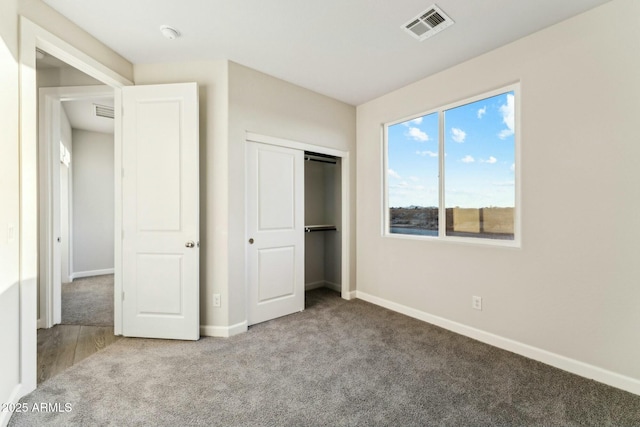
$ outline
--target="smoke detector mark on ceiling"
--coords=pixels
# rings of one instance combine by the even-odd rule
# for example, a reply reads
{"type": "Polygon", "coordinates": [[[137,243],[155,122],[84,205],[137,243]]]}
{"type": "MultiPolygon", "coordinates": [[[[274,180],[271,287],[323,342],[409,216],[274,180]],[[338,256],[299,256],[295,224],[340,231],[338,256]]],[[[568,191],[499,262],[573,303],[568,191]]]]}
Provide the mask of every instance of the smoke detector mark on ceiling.
{"type": "Polygon", "coordinates": [[[97,117],[101,117],[105,118],[114,119],[114,107],[101,105],[97,104],[93,104],[94,108],[94,115],[97,117]]]}
{"type": "Polygon", "coordinates": [[[454,24],[454,21],[445,14],[438,6],[434,4],[422,13],[412,19],[402,26],[402,28],[418,40],[422,41],[433,36],[448,27],[454,24]]]}

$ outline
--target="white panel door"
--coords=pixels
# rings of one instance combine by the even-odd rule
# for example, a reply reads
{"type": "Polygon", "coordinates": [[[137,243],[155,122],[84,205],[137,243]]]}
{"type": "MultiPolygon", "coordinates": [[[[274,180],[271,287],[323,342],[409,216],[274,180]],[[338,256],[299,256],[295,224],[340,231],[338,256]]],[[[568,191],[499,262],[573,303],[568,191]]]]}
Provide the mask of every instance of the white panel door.
{"type": "Polygon", "coordinates": [[[124,87],[123,92],[123,180],[123,304],[123,336],[193,340],[199,339],[199,173],[198,96],[196,83],[124,87]]]}
{"type": "Polygon", "coordinates": [[[304,152],[297,150],[251,142],[247,142],[247,226],[249,302],[248,325],[257,323],[304,310],[304,152]]]}

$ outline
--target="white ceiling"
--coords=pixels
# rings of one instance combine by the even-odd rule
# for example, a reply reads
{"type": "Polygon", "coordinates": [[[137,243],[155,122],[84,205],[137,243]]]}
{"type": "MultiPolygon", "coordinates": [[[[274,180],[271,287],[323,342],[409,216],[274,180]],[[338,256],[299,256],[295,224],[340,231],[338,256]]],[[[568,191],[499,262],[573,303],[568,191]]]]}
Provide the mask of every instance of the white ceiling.
{"type": "Polygon", "coordinates": [[[62,104],[73,129],[87,130],[97,132],[114,134],[114,120],[102,117],[96,117],[94,113],[94,104],[113,107],[114,103],[113,97],[107,98],[95,98],[87,100],[64,101],[62,104]]]}
{"type": "Polygon", "coordinates": [[[438,0],[437,5],[455,21],[454,25],[422,43],[403,31],[401,26],[433,4],[433,0],[326,0],[320,1],[286,0],[115,0],[97,2],[82,0],[43,0],[134,64],[214,59],[228,59],[351,104],[356,105],[462,62],[609,1],[601,0],[438,0]],[[182,33],[181,37],[172,41],[161,37],[159,27],[166,24],[174,27],[182,33]]]}

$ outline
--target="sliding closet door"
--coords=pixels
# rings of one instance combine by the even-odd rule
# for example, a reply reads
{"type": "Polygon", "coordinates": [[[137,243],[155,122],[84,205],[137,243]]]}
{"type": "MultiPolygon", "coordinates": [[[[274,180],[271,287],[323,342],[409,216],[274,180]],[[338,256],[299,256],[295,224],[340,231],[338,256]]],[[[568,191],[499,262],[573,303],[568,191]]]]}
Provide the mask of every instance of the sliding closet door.
{"type": "Polygon", "coordinates": [[[250,298],[248,320],[250,325],[304,310],[304,153],[298,150],[251,142],[247,142],[247,156],[246,160],[247,174],[247,251],[249,294],[250,298]]]}

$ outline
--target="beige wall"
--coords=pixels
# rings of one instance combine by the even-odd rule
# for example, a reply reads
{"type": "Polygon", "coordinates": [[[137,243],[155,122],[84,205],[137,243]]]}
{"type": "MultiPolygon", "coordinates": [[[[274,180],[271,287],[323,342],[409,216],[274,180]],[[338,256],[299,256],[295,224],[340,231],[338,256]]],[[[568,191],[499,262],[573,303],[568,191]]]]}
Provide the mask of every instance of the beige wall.
{"type": "Polygon", "coordinates": [[[72,160],[73,204],[73,234],[73,274],[89,274],[102,270],[112,270],[114,266],[114,135],[77,129],[73,129],[73,156],[72,160]]]}
{"type": "Polygon", "coordinates": [[[483,222],[482,231],[488,233],[503,233],[514,234],[514,208],[502,207],[504,208],[482,208],[482,214],[483,222]]]}
{"type": "MultiPolygon", "coordinates": [[[[1,333],[0,370],[0,402],[8,402],[17,389],[19,382],[19,350],[20,346],[19,333],[20,328],[19,307],[19,213],[18,128],[19,124],[18,117],[19,110],[18,43],[17,0],[2,0],[0,4],[0,192],[2,199],[0,206],[0,327],[1,333]],[[9,227],[13,227],[13,239],[9,235],[9,227]]],[[[0,412],[0,426],[9,419],[6,412],[0,412]]]]}
{"type": "MultiPolygon", "coordinates": [[[[324,224],[339,225],[341,220],[341,207],[340,164],[334,164],[309,161],[305,161],[305,225],[317,225],[324,224]]],[[[305,285],[314,285],[326,283],[341,285],[341,240],[342,230],[339,226],[337,231],[315,232],[305,233],[305,285]]]]}
{"type": "Polygon", "coordinates": [[[194,81],[199,84],[200,105],[201,237],[201,324],[206,327],[228,327],[246,322],[246,303],[244,267],[245,240],[244,207],[244,144],[246,131],[306,142],[353,152],[355,143],[355,108],[239,65],[224,60],[174,64],[153,64],[135,65],[135,84],[149,84],[194,81]],[[221,294],[221,307],[213,308],[212,301],[214,292],[221,294]]]}
{"type": "Polygon", "coordinates": [[[635,379],[640,381],[640,308],[638,245],[640,238],[640,215],[634,214],[640,210],[640,170],[637,166],[640,150],[637,140],[637,117],[640,113],[640,25],[640,2],[633,0],[615,0],[596,9],[357,107],[358,117],[358,291],[543,350],[635,379]],[[522,247],[518,249],[381,237],[382,212],[380,126],[384,123],[516,82],[521,81],[522,213],[522,247]],[[483,296],[483,311],[471,310],[471,295],[483,296]],[[602,26],[602,16],[616,25],[602,26]]]}
{"type": "Polygon", "coordinates": [[[457,208],[447,208],[447,232],[451,231],[471,233],[489,233],[514,234],[514,208],[503,207],[485,208],[457,208]]]}
{"type": "Polygon", "coordinates": [[[43,87],[83,86],[98,85],[102,85],[103,83],[72,67],[50,68],[44,68],[38,67],[36,76],[38,88],[43,87]]]}
{"type": "MultiPolygon", "coordinates": [[[[304,171],[305,175],[304,180],[305,187],[304,196],[305,206],[304,210],[305,214],[305,225],[318,224],[326,224],[324,212],[326,194],[324,186],[325,180],[325,169],[323,164],[309,161],[305,161],[304,166],[304,171]]],[[[325,232],[317,232],[313,233],[305,233],[305,285],[321,282],[325,281],[325,232]]]]}
{"type": "MultiPolygon", "coordinates": [[[[480,233],[480,209],[472,208],[452,208],[453,212],[453,231],[476,233],[480,233]]],[[[450,226],[448,222],[446,226],[450,226]]]]}

